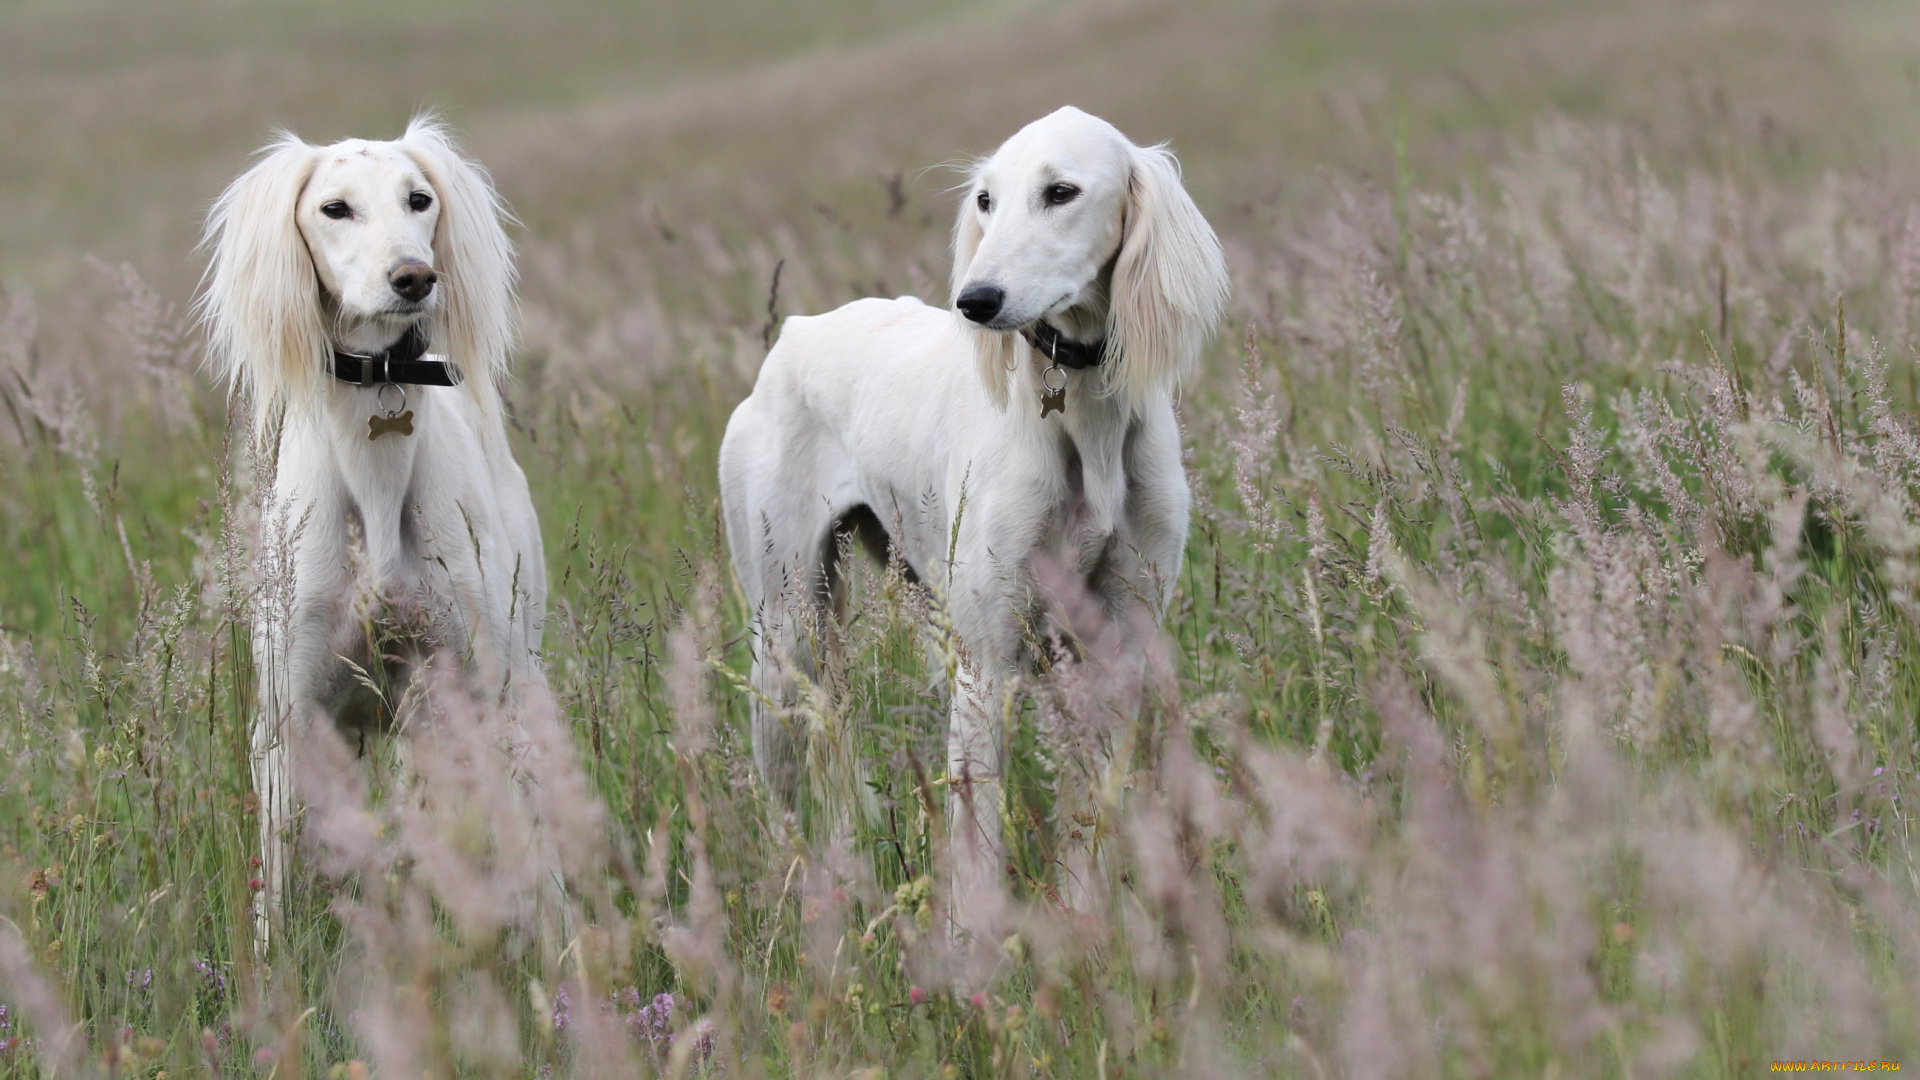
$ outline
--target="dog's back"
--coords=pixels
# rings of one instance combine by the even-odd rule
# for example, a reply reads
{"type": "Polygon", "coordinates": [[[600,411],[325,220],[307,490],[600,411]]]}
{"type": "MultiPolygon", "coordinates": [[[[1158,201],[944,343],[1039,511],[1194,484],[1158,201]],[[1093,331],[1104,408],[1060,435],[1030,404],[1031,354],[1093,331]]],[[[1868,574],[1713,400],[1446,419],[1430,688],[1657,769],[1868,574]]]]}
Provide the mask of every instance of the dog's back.
{"type": "Polygon", "coordinates": [[[819,316],[789,318],[762,368],[752,393],[737,407],[728,424],[719,459],[725,518],[736,570],[756,605],[793,573],[818,562],[817,548],[835,521],[863,504],[885,527],[905,530],[894,538],[916,563],[937,552],[946,517],[941,502],[952,427],[972,412],[991,408],[972,376],[965,341],[949,312],[906,298],[860,300],[819,316]]]}

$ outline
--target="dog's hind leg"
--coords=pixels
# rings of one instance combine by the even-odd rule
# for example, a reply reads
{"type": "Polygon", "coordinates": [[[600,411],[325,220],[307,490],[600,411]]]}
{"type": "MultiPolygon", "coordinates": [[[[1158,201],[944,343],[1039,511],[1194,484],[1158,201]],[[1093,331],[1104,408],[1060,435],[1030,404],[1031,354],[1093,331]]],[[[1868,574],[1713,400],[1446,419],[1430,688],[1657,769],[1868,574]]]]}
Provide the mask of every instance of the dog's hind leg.
{"type": "Polygon", "coordinates": [[[850,469],[802,415],[772,413],[756,395],[735,410],[720,451],[719,472],[728,546],[750,615],[753,647],[751,717],[755,763],[778,808],[798,812],[805,773],[809,711],[805,694],[823,675],[826,638],[831,634],[831,562],[835,555],[834,526],[845,505],[836,507],[826,492],[835,490],[846,500],[850,469]]]}
{"type": "Polygon", "coordinates": [[[799,683],[795,669],[804,637],[792,605],[775,603],[754,616],[752,676],[751,733],[756,768],[780,808],[797,812],[806,748],[806,720],[799,710],[799,683]]]}
{"type": "Polygon", "coordinates": [[[755,760],[760,774],[781,808],[797,812],[805,770],[810,707],[806,699],[809,690],[821,685],[832,627],[830,568],[833,542],[833,516],[825,503],[816,499],[806,509],[764,514],[753,548],[759,563],[741,575],[753,605],[752,732],[755,760]]]}

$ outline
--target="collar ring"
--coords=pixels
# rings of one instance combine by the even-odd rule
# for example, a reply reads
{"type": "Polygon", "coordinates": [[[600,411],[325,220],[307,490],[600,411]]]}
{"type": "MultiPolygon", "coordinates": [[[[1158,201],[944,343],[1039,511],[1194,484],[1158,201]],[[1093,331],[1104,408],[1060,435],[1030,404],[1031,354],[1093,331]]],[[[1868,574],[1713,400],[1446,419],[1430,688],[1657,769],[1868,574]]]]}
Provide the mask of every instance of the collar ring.
{"type": "Polygon", "coordinates": [[[382,381],[376,391],[376,402],[387,417],[391,418],[397,416],[409,404],[405,386],[399,383],[382,381]],[[399,396],[398,404],[390,406],[387,402],[387,393],[390,389],[397,392],[399,396]]]}

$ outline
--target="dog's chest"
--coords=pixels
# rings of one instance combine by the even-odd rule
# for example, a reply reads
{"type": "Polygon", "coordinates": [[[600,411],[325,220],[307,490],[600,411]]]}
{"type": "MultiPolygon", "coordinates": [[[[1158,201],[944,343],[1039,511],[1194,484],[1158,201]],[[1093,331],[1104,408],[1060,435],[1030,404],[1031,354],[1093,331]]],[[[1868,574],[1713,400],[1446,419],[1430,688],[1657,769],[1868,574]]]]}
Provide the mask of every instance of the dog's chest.
{"type": "MultiPolygon", "coordinates": [[[[357,394],[347,394],[330,413],[330,440],[334,461],[371,566],[389,586],[411,586],[411,575],[404,570],[417,546],[418,512],[414,505],[420,452],[426,433],[410,436],[391,434],[370,440],[366,436],[365,404],[357,394]]],[[[431,422],[431,408],[425,400],[418,405],[421,427],[431,422]]]]}
{"type": "Polygon", "coordinates": [[[1123,530],[1128,484],[1120,439],[1074,439],[1070,436],[1061,440],[1059,472],[1052,507],[1041,544],[1052,556],[1082,575],[1093,574],[1123,530]]]}

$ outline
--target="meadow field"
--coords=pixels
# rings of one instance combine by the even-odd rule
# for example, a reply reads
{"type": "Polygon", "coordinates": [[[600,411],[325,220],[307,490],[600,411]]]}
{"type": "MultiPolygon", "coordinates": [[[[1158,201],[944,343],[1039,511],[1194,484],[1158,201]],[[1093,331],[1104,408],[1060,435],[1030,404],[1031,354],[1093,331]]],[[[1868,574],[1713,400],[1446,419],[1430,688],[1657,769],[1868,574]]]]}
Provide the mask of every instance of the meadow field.
{"type": "Polygon", "coordinates": [[[1784,1061],[1920,1063],[1920,177],[1920,7],[1897,0],[988,0],[250,2],[0,0],[0,1075],[346,1077],[1749,1077],[1784,1061]],[[947,922],[941,597],[878,567],[858,576],[841,656],[808,702],[808,791],[797,819],[770,806],[747,745],[746,622],[717,522],[716,443],[785,316],[902,292],[944,303],[954,187],[967,161],[1062,103],[1100,113],[1141,143],[1169,140],[1230,257],[1231,314],[1180,404],[1196,507],[1186,563],[1136,711],[1093,623],[1016,705],[1004,880],[991,939],[957,940],[947,922]],[[396,136],[417,108],[440,109],[518,213],[524,317],[508,404],[546,536],[550,702],[497,716],[437,683],[410,729],[367,753],[317,752],[285,934],[255,955],[248,619],[264,585],[247,552],[261,476],[190,317],[204,210],[277,125],[313,140],[396,136]],[[1060,902],[1060,852],[1091,843],[1106,855],[1085,905],[1060,902]],[[1061,783],[1093,784],[1091,811],[1055,815],[1061,783]],[[1125,747],[1120,769],[1095,784],[1102,747],[1125,747]]]}

